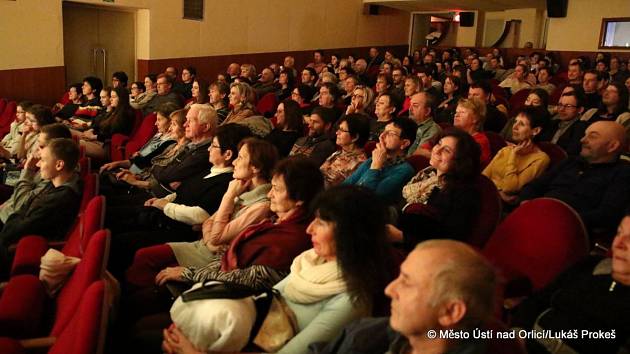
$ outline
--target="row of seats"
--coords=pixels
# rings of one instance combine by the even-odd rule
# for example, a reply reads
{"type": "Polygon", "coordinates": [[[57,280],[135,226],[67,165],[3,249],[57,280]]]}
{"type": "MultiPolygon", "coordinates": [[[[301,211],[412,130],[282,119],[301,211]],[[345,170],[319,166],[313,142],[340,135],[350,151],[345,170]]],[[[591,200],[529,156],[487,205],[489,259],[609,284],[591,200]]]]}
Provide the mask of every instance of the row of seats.
{"type": "Polygon", "coordinates": [[[90,172],[90,159],[83,157],[82,161],[83,197],[77,219],[63,242],[51,242],[38,235],[28,235],[22,238],[16,246],[9,280],[4,286],[0,299],[0,347],[3,353],[17,353],[32,352],[35,348],[38,352],[84,354],[102,352],[105,341],[107,324],[112,307],[119,295],[119,287],[115,279],[105,271],[109,255],[110,231],[104,229],[105,197],[98,195],[99,191],[98,175],[90,172]],[[38,276],[40,269],[40,260],[49,248],[56,248],[66,255],[81,259],[52,301],[38,276]]]}

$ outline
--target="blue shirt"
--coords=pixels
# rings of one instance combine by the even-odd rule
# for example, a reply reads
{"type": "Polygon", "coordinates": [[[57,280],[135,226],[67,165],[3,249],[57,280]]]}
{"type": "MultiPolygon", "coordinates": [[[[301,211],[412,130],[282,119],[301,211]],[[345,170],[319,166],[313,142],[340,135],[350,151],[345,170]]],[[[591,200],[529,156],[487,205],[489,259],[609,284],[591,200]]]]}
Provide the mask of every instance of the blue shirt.
{"type": "Polygon", "coordinates": [[[342,183],[345,185],[352,185],[363,186],[372,190],[378,195],[385,199],[389,204],[394,204],[401,199],[403,186],[414,176],[415,172],[414,168],[408,163],[404,161],[385,166],[379,170],[371,169],[372,158],[370,158],[359,166],[357,170],[342,183]]]}

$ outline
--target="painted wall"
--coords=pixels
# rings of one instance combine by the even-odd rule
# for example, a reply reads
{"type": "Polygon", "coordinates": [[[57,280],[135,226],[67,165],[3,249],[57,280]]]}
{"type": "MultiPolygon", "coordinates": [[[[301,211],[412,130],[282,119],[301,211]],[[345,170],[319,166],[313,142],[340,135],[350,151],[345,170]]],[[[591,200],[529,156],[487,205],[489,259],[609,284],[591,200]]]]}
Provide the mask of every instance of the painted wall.
{"type": "Polygon", "coordinates": [[[518,45],[518,47],[522,48],[526,42],[532,42],[535,48],[540,47],[540,36],[544,19],[544,12],[534,8],[529,8],[525,9],[514,9],[502,11],[485,12],[485,20],[501,20],[505,21],[516,20],[521,20],[520,29],[520,35],[518,45]]]}
{"type": "Polygon", "coordinates": [[[61,1],[19,0],[21,1],[0,1],[0,47],[2,51],[0,55],[0,70],[26,68],[63,66],[63,44],[61,10],[61,1]]]}
{"type": "MultiPolygon", "coordinates": [[[[137,36],[136,51],[138,59],[154,59],[290,51],[382,45],[399,45],[407,43],[409,30],[409,13],[385,7],[380,7],[380,14],[375,16],[363,15],[363,0],[248,0],[206,1],[205,21],[182,20],[182,0],[118,0],[113,4],[97,0],[75,0],[81,3],[128,8],[137,12],[137,36]]],[[[63,45],[61,0],[20,0],[16,1],[0,1],[0,40],[3,52],[0,58],[0,70],[63,65],[63,45]]]]}
{"type": "Polygon", "coordinates": [[[477,45],[476,41],[477,41],[477,30],[482,28],[478,25],[484,21],[479,21],[479,13],[475,11],[475,19],[474,23],[472,27],[463,27],[458,24],[453,24],[458,27],[456,41],[456,46],[461,47],[473,47],[477,45]]]}
{"type": "Polygon", "coordinates": [[[630,2],[627,0],[607,0],[603,3],[595,3],[589,0],[572,0],[568,2],[567,18],[550,18],[547,41],[547,50],[576,51],[598,51],[598,44],[601,26],[601,22],[603,18],[625,17],[630,17],[630,2]]]}

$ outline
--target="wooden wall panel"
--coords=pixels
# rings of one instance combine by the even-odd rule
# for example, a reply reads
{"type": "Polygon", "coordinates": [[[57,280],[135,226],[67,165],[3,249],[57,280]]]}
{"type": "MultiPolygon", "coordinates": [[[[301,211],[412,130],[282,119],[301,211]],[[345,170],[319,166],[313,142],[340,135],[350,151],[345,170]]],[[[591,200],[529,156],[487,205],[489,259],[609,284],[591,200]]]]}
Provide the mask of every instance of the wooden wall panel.
{"type": "Polygon", "coordinates": [[[28,99],[34,102],[48,105],[52,105],[60,99],[65,90],[65,69],[62,65],[52,67],[30,68],[24,69],[0,70],[0,97],[6,98],[17,101],[28,99]]]}

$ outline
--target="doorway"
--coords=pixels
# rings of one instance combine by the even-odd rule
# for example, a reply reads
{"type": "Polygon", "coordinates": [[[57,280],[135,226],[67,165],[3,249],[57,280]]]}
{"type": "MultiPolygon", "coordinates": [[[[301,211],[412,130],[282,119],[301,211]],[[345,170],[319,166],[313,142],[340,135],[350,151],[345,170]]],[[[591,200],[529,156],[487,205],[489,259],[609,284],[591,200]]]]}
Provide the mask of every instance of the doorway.
{"type": "Polygon", "coordinates": [[[130,82],[134,80],[136,71],[135,44],[135,12],[109,7],[101,7],[63,1],[63,10],[64,61],[66,72],[66,84],[79,83],[85,76],[96,76],[103,81],[104,86],[110,86],[112,72],[123,71],[128,75],[130,82]]]}

